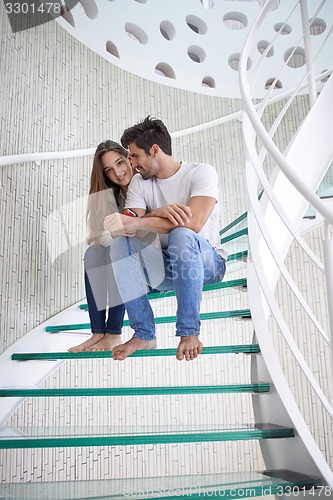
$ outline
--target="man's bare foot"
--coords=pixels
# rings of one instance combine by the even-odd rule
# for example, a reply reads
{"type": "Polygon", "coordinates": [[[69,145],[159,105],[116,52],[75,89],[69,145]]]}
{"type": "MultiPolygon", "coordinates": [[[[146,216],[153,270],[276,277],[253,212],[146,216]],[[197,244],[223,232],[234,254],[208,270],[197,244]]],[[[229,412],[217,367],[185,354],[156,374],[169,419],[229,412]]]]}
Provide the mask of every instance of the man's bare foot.
{"type": "Polygon", "coordinates": [[[86,350],[90,350],[91,347],[96,344],[100,342],[104,335],[105,334],[93,334],[89,339],[82,343],[76,346],[74,346],[68,349],[69,352],[73,352],[73,353],[77,352],[81,352],[86,350]]]}
{"type": "Polygon", "coordinates": [[[145,350],[156,349],[157,345],[157,340],[143,340],[139,338],[132,337],[129,341],[116,347],[112,350],[113,358],[116,360],[124,360],[128,356],[138,350],[145,350]]]}
{"type": "Polygon", "coordinates": [[[185,357],[185,360],[192,360],[196,358],[202,351],[202,343],[199,341],[198,336],[186,336],[182,337],[177,349],[177,353],[176,356],[177,360],[183,360],[185,357]]]}
{"type": "Polygon", "coordinates": [[[89,351],[109,351],[113,350],[114,347],[119,345],[120,343],[121,345],[121,335],[117,334],[105,334],[101,340],[95,344],[90,347],[88,347],[84,350],[89,351]]]}

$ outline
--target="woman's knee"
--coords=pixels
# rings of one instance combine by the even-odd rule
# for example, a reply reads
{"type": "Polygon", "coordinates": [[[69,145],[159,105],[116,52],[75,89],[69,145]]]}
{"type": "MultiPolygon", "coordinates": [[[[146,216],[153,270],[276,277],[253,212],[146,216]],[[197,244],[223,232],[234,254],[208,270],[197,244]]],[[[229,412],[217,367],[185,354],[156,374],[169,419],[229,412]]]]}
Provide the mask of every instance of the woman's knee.
{"type": "Polygon", "coordinates": [[[109,259],[109,248],[101,245],[96,246],[89,246],[85,252],[84,257],[84,265],[86,269],[89,269],[101,266],[106,264],[109,259]]]}
{"type": "Polygon", "coordinates": [[[110,258],[112,263],[114,263],[120,260],[126,259],[132,252],[131,242],[136,238],[130,238],[121,236],[116,238],[112,241],[112,242],[110,246],[110,258]]]}

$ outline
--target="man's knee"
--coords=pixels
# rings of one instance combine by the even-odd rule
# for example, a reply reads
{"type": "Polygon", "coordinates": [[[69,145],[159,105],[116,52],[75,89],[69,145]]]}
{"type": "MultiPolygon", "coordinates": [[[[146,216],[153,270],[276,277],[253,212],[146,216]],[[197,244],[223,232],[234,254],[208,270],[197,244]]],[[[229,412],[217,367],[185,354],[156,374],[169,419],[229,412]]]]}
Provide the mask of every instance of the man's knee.
{"type": "Polygon", "coordinates": [[[196,237],[196,233],[192,230],[188,228],[177,227],[177,228],[172,229],[169,233],[168,241],[169,245],[177,246],[181,246],[186,245],[190,242],[195,241],[196,237]]]}

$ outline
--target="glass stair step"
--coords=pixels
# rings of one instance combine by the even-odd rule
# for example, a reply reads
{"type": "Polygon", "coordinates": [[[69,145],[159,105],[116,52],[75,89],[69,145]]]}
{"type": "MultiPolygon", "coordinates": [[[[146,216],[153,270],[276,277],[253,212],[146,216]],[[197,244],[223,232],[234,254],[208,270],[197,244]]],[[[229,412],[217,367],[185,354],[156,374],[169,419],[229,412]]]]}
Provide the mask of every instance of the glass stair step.
{"type": "MultiPolygon", "coordinates": [[[[231,280],[212,284],[204,285],[203,291],[211,291],[221,289],[227,289],[239,287],[247,287],[247,278],[241,278],[239,279],[231,280]]],[[[170,291],[166,292],[157,292],[153,293],[153,292],[149,293],[148,296],[149,300],[172,297],[175,296],[175,291],[170,291]]],[[[88,304],[82,304],[78,307],[83,310],[88,310],[88,304]]]]}
{"type": "Polygon", "coordinates": [[[104,388],[36,388],[6,388],[0,389],[0,397],[46,397],[89,396],[131,396],[166,395],[189,394],[207,394],[230,393],[268,393],[270,389],[270,384],[238,384],[236,385],[220,385],[198,386],[182,386],[160,387],[135,387],[113,388],[108,387],[104,388]]]}
{"type": "Polygon", "coordinates": [[[258,424],[254,426],[250,425],[235,426],[231,425],[225,426],[219,425],[207,427],[203,426],[173,426],[127,427],[116,426],[95,428],[91,426],[87,428],[71,427],[0,427],[0,449],[45,448],[54,447],[103,446],[116,446],[179,443],[194,443],[228,441],[273,439],[294,437],[294,429],[268,424],[258,424]]]}
{"type": "MultiPolygon", "coordinates": [[[[216,312],[204,313],[200,314],[200,320],[211,320],[225,318],[235,318],[233,317],[250,318],[251,316],[250,309],[241,309],[243,310],[220,311],[216,312]]],[[[72,331],[90,329],[90,323],[82,323],[80,324],[56,325],[52,326],[48,326],[44,329],[48,332],[55,333],[65,331],[72,331]]],[[[155,324],[176,323],[176,316],[166,316],[164,317],[155,317],[155,324]]],[[[123,326],[129,326],[129,321],[124,319],[123,326]]]]}
{"type": "MultiPolygon", "coordinates": [[[[66,351],[62,352],[39,352],[13,353],[11,357],[12,360],[22,361],[35,360],[47,360],[70,359],[95,358],[112,358],[112,351],[79,352],[75,353],[66,351]]],[[[218,354],[241,353],[245,353],[254,354],[259,353],[260,349],[258,344],[245,344],[243,345],[235,345],[217,346],[203,347],[203,350],[201,354],[218,354]]],[[[144,350],[139,350],[128,356],[128,357],[175,356],[177,351],[176,348],[164,348],[166,349],[144,350]]]]}
{"type": "Polygon", "coordinates": [[[242,214],[237,218],[225,227],[219,231],[220,237],[221,235],[226,233],[237,226],[238,226],[238,230],[241,227],[247,226],[247,212],[245,212],[242,214]]]}
{"type": "Polygon", "coordinates": [[[222,238],[221,239],[221,244],[225,244],[236,239],[240,238],[240,237],[248,235],[248,228],[246,227],[242,229],[237,231],[236,232],[222,238]]]}
{"type": "Polygon", "coordinates": [[[227,262],[241,260],[245,261],[247,259],[248,255],[248,250],[243,250],[238,252],[230,254],[228,256],[227,262]]]}
{"type": "Polygon", "coordinates": [[[90,480],[83,480],[35,483],[0,483],[0,498],[10,498],[14,500],[42,500],[46,499],[61,500],[122,500],[127,497],[134,500],[141,499],[164,499],[173,500],[181,498],[191,498],[191,500],[200,500],[211,497],[223,498],[227,500],[241,498],[265,497],[272,495],[282,496],[284,492],[290,495],[293,490],[303,496],[306,490],[310,490],[310,494],[315,493],[315,487],[320,484],[320,479],[286,470],[277,470],[275,471],[255,471],[231,473],[186,475],[178,476],[124,479],[90,480]]]}

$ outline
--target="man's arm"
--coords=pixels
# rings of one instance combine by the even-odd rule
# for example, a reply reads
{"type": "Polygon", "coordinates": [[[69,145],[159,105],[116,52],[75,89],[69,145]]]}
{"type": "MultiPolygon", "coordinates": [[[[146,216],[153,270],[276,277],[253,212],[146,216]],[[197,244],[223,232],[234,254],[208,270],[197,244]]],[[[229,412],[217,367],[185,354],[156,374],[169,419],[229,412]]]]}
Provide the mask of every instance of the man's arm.
{"type": "Polygon", "coordinates": [[[173,203],[159,208],[154,209],[152,212],[147,213],[142,217],[155,217],[164,218],[170,220],[174,226],[183,225],[188,222],[192,215],[190,207],[182,204],[177,203],[173,203]]]}
{"type": "MultiPolygon", "coordinates": [[[[188,218],[187,222],[179,226],[191,229],[197,233],[199,233],[213,210],[216,203],[215,198],[204,196],[195,196],[190,199],[187,206],[188,206],[192,215],[188,218]]],[[[138,222],[143,230],[154,231],[158,233],[166,234],[170,232],[175,226],[169,219],[157,217],[147,217],[142,217],[138,222]]]]}
{"type": "MultiPolygon", "coordinates": [[[[177,226],[167,218],[163,218],[156,216],[145,216],[145,210],[133,208],[139,217],[130,217],[117,213],[107,216],[104,222],[104,228],[110,232],[125,236],[132,236],[137,231],[143,231],[154,232],[163,234],[167,234],[177,226]]],[[[191,229],[197,233],[199,233],[213,210],[216,203],[215,198],[206,196],[195,196],[190,199],[188,203],[192,216],[188,218],[188,222],[184,222],[184,224],[178,226],[191,229]]]]}

